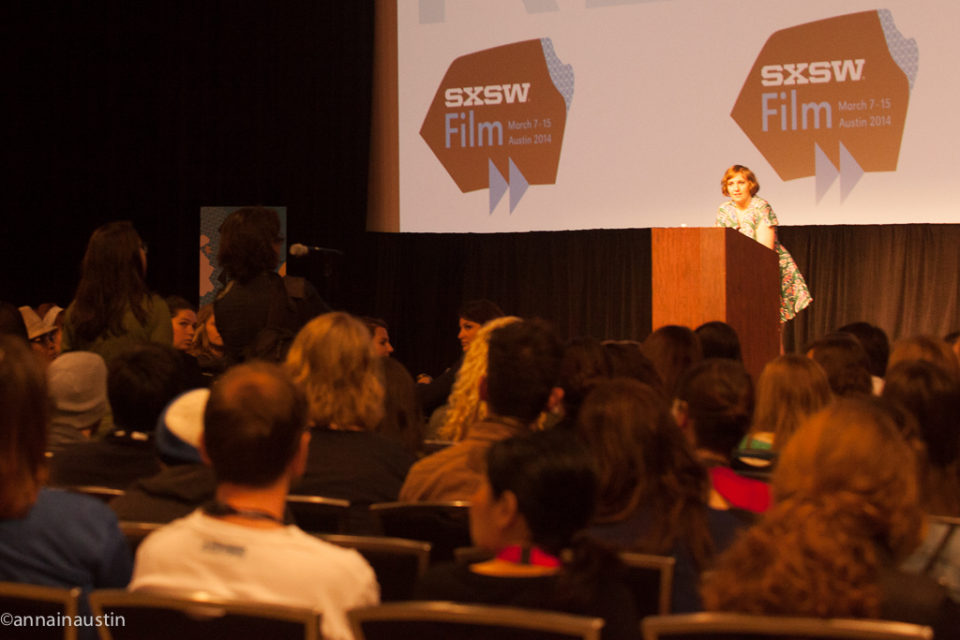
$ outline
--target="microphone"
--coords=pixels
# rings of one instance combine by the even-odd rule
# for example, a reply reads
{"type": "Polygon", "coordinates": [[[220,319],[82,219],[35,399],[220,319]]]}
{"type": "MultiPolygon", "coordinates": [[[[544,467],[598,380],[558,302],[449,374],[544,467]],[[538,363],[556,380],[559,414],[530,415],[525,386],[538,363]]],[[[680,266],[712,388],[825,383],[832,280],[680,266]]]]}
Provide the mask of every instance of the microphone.
{"type": "Polygon", "coordinates": [[[289,255],[296,257],[302,257],[307,255],[311,252],[329,253],[337,255],[344,255],[342,251],[335,249],[306,245],[299,243],[294,243],[289,248],[289,255]]]}

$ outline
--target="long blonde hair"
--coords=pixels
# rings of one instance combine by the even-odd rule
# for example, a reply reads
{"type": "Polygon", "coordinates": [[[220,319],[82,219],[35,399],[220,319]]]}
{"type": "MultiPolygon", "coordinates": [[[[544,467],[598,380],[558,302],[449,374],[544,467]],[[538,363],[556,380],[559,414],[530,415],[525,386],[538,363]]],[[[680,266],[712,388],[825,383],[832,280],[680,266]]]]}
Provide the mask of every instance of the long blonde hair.
{"type": "Polygon", "coordinates": [[[444,422],[438,431],[438,437],[443,440],[458,441],[465,437],[467,428],[473,423],[483,419],[489,414],[486,402],[481,401],[479,395],[479,381],[486,374],[490,334],[495,330],[512,323],[519,322],[521,318],[514,316],[505,316],[488,321],[483,325],[469,345],[448,399],[449,409],[444,422]]]}
{"type": "Polygon", "coordinates": [[[310,421],[315,426],[325,426],[333,428],[361,428],[373,431],[384,415],[384,391],[381,360],[376,356],[369,332],[363,323],[346,313],[332,312],[316,317],[303,327],[294,340],[288,353],[285,365],[296,383],[304,389],[308,400],[310,421]]]}

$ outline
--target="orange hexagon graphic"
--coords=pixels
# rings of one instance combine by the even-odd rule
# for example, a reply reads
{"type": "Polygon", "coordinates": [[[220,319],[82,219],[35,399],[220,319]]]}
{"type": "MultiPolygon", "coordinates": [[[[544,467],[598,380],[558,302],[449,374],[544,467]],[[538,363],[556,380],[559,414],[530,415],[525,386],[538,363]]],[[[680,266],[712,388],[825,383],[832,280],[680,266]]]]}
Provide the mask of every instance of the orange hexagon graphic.
{"type": "Polygon", "coordinates": [[[784,181],[815,175],[818,202],[839,175],[841,180],[841,198],[845,198],[865,171],[895,171],[911,92],[918,66],[918,49],[915,39],[905,39],[896,28],[889,10],[878,10],[838,16],[777,31],[767,40],[746,80],[730,115],[784,181]]]}
{"type": "Polygon", "coordinates": [[[511,214],[530,185],[555,184],[567,115],[572,100],[574,81],[572,66],[562,64],[554,52],[552,40],[545,38],[514,43],[461,56],[452,62],[442,80],[421,127],[420,134],[463,193],[490,188],[489,208],[491,214],[509,188],[511,214]]]}

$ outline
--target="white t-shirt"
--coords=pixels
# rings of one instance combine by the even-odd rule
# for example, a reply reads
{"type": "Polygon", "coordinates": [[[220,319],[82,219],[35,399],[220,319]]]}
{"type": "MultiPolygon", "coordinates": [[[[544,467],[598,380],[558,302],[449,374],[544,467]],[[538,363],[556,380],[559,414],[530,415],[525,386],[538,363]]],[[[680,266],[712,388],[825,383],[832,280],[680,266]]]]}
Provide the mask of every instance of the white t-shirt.
{"type": "Polygon", "coordinates": [[[197,510],[185,518],[179,519],[149,535],[139,547],[129,589],[171,592],[205,592],[215,597],[262,603],[311,608],[322,613],[321,632],[328,640],[353,640],[346,617],[346,610],[379,603],[379,588],[373,570],[357,551],[339,547],[310,536],[295,526],[267,529],[251,528],[210,517],[197,510]]]}

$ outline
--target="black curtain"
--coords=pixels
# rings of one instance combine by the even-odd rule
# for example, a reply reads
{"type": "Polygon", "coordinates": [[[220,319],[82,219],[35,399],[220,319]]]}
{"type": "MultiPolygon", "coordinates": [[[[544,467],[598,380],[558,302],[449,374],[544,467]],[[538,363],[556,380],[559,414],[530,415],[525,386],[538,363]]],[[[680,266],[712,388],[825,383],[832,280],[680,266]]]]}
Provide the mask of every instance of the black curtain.
{"type": "MultiPolygon", "coordinates": [[[[0,21],[0,62],[5,82],[3,166],[5,211],[0,239],[0,298],[17,304],[68,303],[76,285],[78,264],[91,230],[108,220],[132,219],[150,245],[149,283],[161,293],[195,297],[198,277],[198,218],[200,206],[258,204],[288,206],[290,240],[340,249],[345,255],[314,256],[289,266],[312,277],[336,307],[385,318],[391,325],[398,356],[416,371],[438,372],[457,357],[456,310],[464,300],[486,296],[510,313],[551,319],[562,335],[642,339],[650,330],[650,230],[610,230],[482,235],[430,234],[396,235],[365,233],[373,38],[372,0],[305,0],[178,3],[96,1],[7,3],[0,21]]],[[[815,304],[786,326],[785,343],[792,349],[851,320],[866,320],[882,326],[892,338],[924,332],[939,335],[960,327],[960,225],[784,227],[779,232],[810,284],[815,304]]]]}

